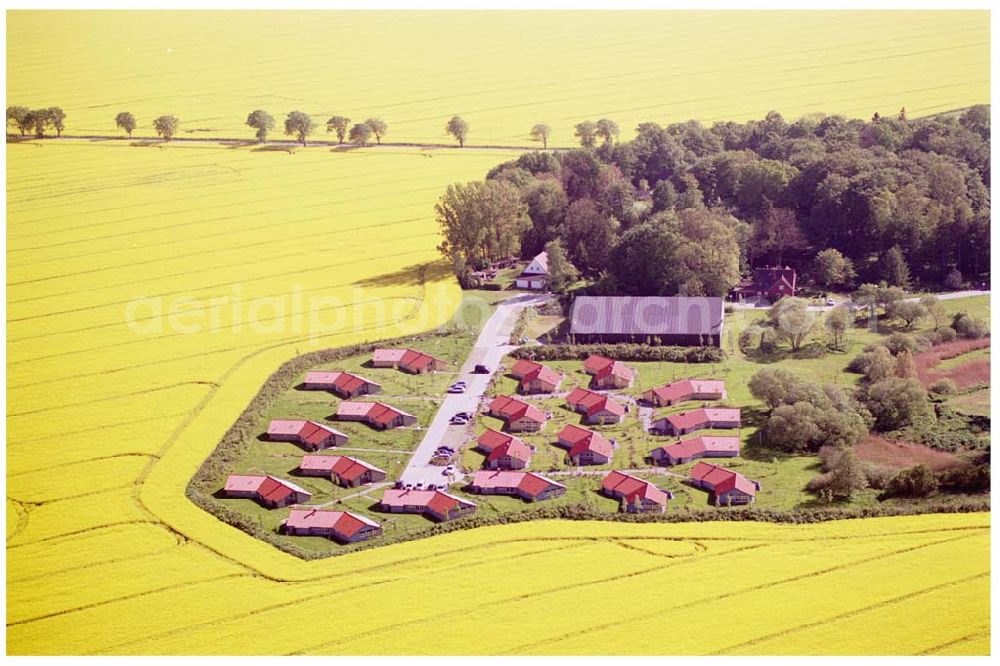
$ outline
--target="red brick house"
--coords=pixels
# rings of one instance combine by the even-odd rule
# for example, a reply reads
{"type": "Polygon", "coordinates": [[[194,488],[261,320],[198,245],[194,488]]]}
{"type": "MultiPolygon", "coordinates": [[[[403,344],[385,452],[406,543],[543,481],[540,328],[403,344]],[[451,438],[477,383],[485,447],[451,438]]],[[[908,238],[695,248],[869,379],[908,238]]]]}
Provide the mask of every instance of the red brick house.
{"type": "Polygon", "coordinates": [[[593,374],[593,378],[591,382],[591,387],[595,389],[623,389],[631,386],[635,377],[635,370],[618,361],[613,361],[612,363],[604,365],[593,374]]]}
{"type": "Polygon", "coordinates": [[[505,396],[498,396],[489,402],[487,409],[487,414],[505,421],[505,428],[510,432],[536,432],[542,428],[546,420],[545,415],[536,406],[513,397],[505,396]]]}
{"type": "Polygon", "coordinates": [[[379,505],[380,510],[392,513],[414,513],[423,515],[437,521],[447,521],[470,515],[476,511],[476,504],[472,502],[438,490],[424,490],[390,489],[385,491],[379,505]]]}
{"type": "Polygon", "coordinates": [[[309,455],[302,457],[299,467],[299,472],[305,476],[313,476],[328,477],[335,483],[343,487],[356,487],[362,485],[384,481],[386,477],[385,471],[359,459],[347,456],[309,455]]]}
{"type": "Polygon", "coordinates": [[[564,495],[566,490],[565,486],[535,473],[520,471],[483,471],[474,472],[472,483],[467,488],[468,492],[486,495],[507,495],[516,496],[530,502],[539,501],[564,495]]]}
{"type": "Polygon", "coordinates": [[[286,441],[296,443],[306,450],[315,451],[347,444],[348,436],[328,426],[309,420],[286,420],[276,419],[270,421],[267,432],[268,439],[272,441],[286,441]]]}
{"type": "Polygon", "coordinates": [[[586,389],[580,388],[575,388],[566,396],[566,402],[570,409],[584,415],[584,422],[590,424],[607,424],[621,422],[626,412],[625,406],[619,403],[609,396],[586,389]]]}
{"type": "Polygon", "coordinates": [[[670,415],[656,420],[652,425],[651,430],[655,433],[679,436],[703,429],[735,429],[741,426],[740,408],[700,408],[693,410],[670,415]]]}
{"type": "Polygon", "coordinates": [[[684,379],[651,389],[642,394],[642,399],[655,407],[666,407],[675,405],[685,401],[694,400],[725,400],[727,396],[724,380],[688,379],[684,379]]]}
{"type": "Polygon", "coordinates": [[[572,464],[579,466],[606,464],[610,462],[614,451],[614,445],[601,434],[573,424],[567,424],[557,435],[558,439],[557,443],[568,450],[567,456],[572,464]]]}
{"type": "Polygon", "coordinates": [[[376,538],[382,535],[382,529],[379,524],[361,515],[342,511],[327,511],[315,509],[292,509],[288,518],[281,523],[280,527],[286,534],[294,536],[322,536],[343,543],[352,543],[376,538]]]}
{"type": "Polygon", "coordinates": [[[696,459],[709,458],[738,457],[740,452],[740,438],[735,436],[700,436],[655,448],[649,454],[655,464],[668,466],[686,463],[696,459]]]}
{"type": "Polygon", "coordinates": [[[758,482],[747,479],[737,472],[704,462],[699,462],[690,470],[688,481],[693,486],[707,490],[713,494],[713,502],[717,505],[734,505],[754,503],[756,492],[760,490],[760,486],[758,482]]]}
{"type": "Polygon", "coordinates": [[[601,492],[606,496],[620,501],[620,511],[631,513],[661,513],[665,512],[668,500],[673,498],[671,493],[664,491],[647,481],[620,471],[612,471],[603,478],[601,492]]]}
{"type": "Polygon", "coordinates": [[[268,508],[279,508],[308,501],[311,497],[311,493],[290,482],[270,476],[260,476],[238,475],[228,475],[224,488],[225,497],[236,499],[253,499],[268,508]]]}
{"type": "Polygon", "coordinates": [[[345,421],[363,421],[373,428],[380,430],[392,429],[397,427],[410,426],[414,425],[417,421],[416,417],[407,413],[380,402],[360,402],[342,401],[337,408],[336,418],[345,421]]]}
{"type": "Polygon", "coordinates": [[[552,368],[536,362],[522,359],[517,361],[513,366],[510,374],[519,381],[518,391],[523,394],[544,393],[555,393],[559,388],[564,377],[552,368]]]}
{"type": "Polygon", "coordinates": [[[303,385],[306,390],[315,390],[330,391],[342,398],[351,398],[363,395],[368,395],[380,393],[382,388],[379,384],[354,374],[346,372],[335,372],[313,371],[307,373],[303,385]]]}
{"type": "Polygon", "coordinates": [[[532,449],[526,444],[520,441],[511,440],[492,449],[484,461],[484,468],[491,470],[517,470],[526,468],[530,462],[532,455],[532,449]]]}
{"type": "Polygon", "coordinates": [[[408,349],[377,349],[373,351],[372,367],[393,367],[412,374],[422,374],[446,369],[449,364],[445,361],[419,351],[408,349]]]}

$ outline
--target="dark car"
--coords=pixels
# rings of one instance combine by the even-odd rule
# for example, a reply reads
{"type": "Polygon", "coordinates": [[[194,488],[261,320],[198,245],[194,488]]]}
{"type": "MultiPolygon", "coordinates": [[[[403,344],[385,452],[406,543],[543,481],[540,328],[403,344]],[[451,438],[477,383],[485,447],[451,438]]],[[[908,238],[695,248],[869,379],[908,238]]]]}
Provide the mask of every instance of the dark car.
{"type": "Polygon", "coordinates": [[[473,372],[475,374],[489,374],[490,371],[488,367],[484,365],[475,365],[473,372]]]}

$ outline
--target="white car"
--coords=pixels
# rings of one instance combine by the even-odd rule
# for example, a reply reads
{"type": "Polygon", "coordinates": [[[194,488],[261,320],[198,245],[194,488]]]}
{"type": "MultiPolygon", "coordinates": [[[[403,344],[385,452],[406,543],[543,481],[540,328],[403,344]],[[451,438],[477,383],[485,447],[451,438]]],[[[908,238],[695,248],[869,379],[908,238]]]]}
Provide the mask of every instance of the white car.
{"type": "Polygon", "coordinates": [[[826,306],[834,306],[837,304],[836,303],[832,298],[828,298],[826,301],[826,306]]]}

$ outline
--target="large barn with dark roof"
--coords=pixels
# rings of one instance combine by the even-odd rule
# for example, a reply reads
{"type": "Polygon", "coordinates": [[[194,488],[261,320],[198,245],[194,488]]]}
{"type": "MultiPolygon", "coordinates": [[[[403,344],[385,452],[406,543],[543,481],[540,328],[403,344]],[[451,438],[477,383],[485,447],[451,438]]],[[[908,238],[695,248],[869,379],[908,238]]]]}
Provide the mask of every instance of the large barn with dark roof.
{"type": "Polygon", "coordinates": [[[574,342],[580,344],[605,343],[647,343],[655,341],[661,345],[706,346],[720,346],[724,319],[723,299],[719,297],[618,297],[579,296],[574,301],[571,314],[571,335],[574,342]]]}

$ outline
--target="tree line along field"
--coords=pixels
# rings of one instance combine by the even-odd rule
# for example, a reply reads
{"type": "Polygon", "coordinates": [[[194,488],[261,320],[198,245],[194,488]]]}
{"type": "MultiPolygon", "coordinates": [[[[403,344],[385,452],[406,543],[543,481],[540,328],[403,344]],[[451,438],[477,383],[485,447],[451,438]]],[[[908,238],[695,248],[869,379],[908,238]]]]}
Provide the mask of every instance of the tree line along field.
{"type": "MultiPolygon", "coordinates": [[[[183,498],[185,483],[271,371],[298,353],[429,330],[451,318],[461,295],[439,258],[432,206],[448,183],[475,179],[516,152],[286,150],[72,140],[8,144],[7,651],[12,654],[163,653],[595,652],[984,653],[988,650],[988,516],[979,514],[854,521],[799,527],[748,524],[648,525],[537,523],[468,531],[324,561],[302,562],[223,524],[183,498]],[[691,617],[703,618],[701,580],[724,579],[757,623],[737,623],[708,642],[691,617]],[[620,592],[689,618],[682,640],[658,630],[659,617],[637,617],[634,629],[608,607],[620,592]],[[468,622],[486,611],[519,638],[501,647],[468,622]],[[299,618],[331,615],[357,609],[333,634],[299,618]],[[514,559],[524,574],[491,588],[482,583],[514,559]],[[59,465],[42,456],[56,441],[59,465]],[[561,616],[594,633],[576,635],[561,616]],[[883,610],[903,606],[907,623],[883,610]]],[[[905,103],[914,116],[986,101],[988,33],[983,13],[747,14],[654,16],[646,14],[408,14],[12,12],[8,14],[8,99],[34,108],[59,104],[68,112],[66,134],[114,134],[113,115],[126,106],[144,123],[166,112],[181,117],[181,137],[253,136],[242,121],[253,107],[366,117],[381,113],[391,124],[387,140],[442,142],[444,121],[458,111],[471,122],[471,143],[523,143],[533,122],[553,124],[553,145],[571,144],[573,124],[588,116],[614,116],[623,127],[654,118],[748,118],[778,107],[790,117],[816,109],[861,116],[905,103]],[[537,49],[504,59],[514,33],[537,49]],[[760,51],[761,42],[782,44],[783,51],[760,51]]]]}
{"type": "Polygon", "coordinates": [[[988,21],[984,12],[413,12],[402,14],[367,12],[225,12],[49,12],[12,11],[8,16],[10,55],[17,63],[8,74],[8,102],[33,108],[59,105],[67,112],[67,134],[116,134],[115,113],[131,110],[139,121],[138,135],[152,136],[152,118],[169,113],[180,118],[180,137],[253,137],[243,121],[252,109],[264,108],[280,119],[293,108],[307,112],[321,123],[336,113],[359,121],[376,115],[387,119],[389,142],[451,143],[443,130],[446,120],[457,113],[471,123],[470,145],[528,145],[531,126],[542,121],[553,127],[550,146],[574,145],[573,126],[582,120],[609,117],[628,130],[641,122],[747,120],[777,109],[791,119],[814,111],[868,119],[875,110],[887,116],[905,105],[912,117],[988,102],[988,21]],[[63,57],[71,46],[74,58],[63,57]]]}

